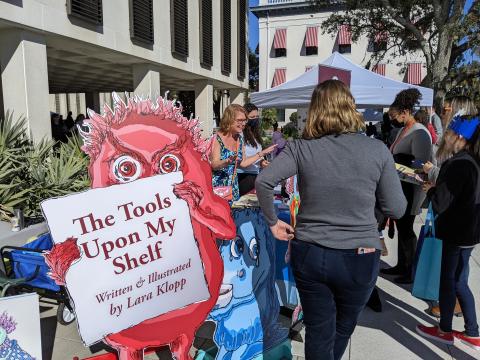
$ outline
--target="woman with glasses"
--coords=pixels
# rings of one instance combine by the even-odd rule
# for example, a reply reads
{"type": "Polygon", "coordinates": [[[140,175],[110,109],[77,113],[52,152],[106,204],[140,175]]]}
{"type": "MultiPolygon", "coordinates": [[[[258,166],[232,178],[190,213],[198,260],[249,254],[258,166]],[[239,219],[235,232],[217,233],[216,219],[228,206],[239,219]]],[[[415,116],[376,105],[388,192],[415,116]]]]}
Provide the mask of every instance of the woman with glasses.
{"type": "MultiPolygon", "coordinates": [[[[245,155],[248,157],[254,156],[261,152],[263,148],[263,140],[261,134],[261,129],[258,110],[257,106],[251,103],[246,103],[244,107],[247,114],[247,122],[243,132],[243,136],[245,143],[245,155]]],[[[269,162],[261,157],[261,159],[244,169],[239,169],[239,176],[238,174],[240,197],[254,189],[255,185],[255,180],[261,169],[268,166],[269,162]]]]}
{"type": "Polygon", "coordinates": [[[247,168],[251,165],[262,160],[264,156],[272,152],[276,146],[271,146],[251,156],[246,155],[245,143],[242,134],[247,122],[247,113],[241,105],[233,104],[227,107],[224,112],[220,124],[220,128],[214,139],[210,156],[210,160],[213,173],[213,186],[232,186],[233,201],[238,200],[240,196],[238,178],[236,171],[237,167],[242,168],[247,168]]]}

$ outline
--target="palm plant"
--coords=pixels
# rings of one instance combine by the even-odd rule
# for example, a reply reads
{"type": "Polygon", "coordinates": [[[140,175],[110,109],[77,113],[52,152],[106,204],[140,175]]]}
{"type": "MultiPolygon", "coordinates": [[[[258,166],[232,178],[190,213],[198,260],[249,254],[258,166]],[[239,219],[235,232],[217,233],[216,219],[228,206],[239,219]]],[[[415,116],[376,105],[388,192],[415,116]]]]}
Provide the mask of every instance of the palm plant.
{"type": "Polygon", "coordinates": [[[25,118],[14,121],[12,113],[7,113],[6,117],[0,120],[0,220],[9,220],[13,214],[13,208],[22,208],[27,222],[43,221],[39,203],[46,199],[84,190],[89,187],[89,183],[87,171],[88,159],[80,149],[81,143],[77,137],[70,137],[67,143],[63,143],[56,145],[54,141],[43,140],[35,145],[27,135],[25,118]]]}

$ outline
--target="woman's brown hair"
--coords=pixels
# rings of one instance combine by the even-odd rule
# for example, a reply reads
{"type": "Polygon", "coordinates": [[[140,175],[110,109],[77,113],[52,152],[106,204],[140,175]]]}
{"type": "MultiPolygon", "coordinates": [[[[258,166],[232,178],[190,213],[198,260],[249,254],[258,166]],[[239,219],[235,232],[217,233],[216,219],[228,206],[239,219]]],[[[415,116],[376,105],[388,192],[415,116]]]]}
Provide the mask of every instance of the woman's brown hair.
{"type": "Polygon", "coordinates": [[[303,139],[313,139],[328,135],[364,131],[365,127],[364,121],[362,116],[356,109],[354,99],[348,87],[342,82],[338,80],[327,80],[318,85],[314,90],[312,95],[307,117],[306,125],[303,134],[303,139]]]}
{"type": "Polygon", "coordinates": [[[241,105],[237,104],[231,104],[225,108],[222,118],[221,118],[219,131],[223,134],[225,135],[229,132],[232,125],[236,120],[236,112],[238,112],[243,113],[247,118],[247,114],[245,110],[241,105]]]}

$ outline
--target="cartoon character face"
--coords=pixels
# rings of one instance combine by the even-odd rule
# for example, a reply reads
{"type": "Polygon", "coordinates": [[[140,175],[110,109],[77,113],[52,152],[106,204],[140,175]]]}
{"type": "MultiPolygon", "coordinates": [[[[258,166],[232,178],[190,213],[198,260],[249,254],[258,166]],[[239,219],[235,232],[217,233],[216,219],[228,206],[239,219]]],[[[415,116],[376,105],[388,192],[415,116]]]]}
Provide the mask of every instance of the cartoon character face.
{"type": "Polygon", "coordinates": [[[270,269],[270,259],[264,248],[266,243],[265,232],[258,220],[258,216],[253,212],[245,211],[234,214],[235,222],[237,225],[237,237],[232,241],[222,241],[219,248],[224,264],[224,277],[217,307],[223,307],[229,304],[233,300],[238,300],[254,295],[260,284],[264,282],[270,269]]]}

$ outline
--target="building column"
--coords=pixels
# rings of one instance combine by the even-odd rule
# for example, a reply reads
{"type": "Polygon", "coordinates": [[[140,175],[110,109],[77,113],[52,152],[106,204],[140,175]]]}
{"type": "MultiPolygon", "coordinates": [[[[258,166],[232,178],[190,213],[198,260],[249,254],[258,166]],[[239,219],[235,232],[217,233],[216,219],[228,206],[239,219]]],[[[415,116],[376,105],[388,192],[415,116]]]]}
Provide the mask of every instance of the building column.
{"type": "Polygon", "coordinates": [[[0,60],[1,80],[3,91],[3,104],[5,112],[14,112],[13,118],[17,119],[23,116],[27,119],[27,130],[32,134],[33,140],[37,142],[44,138],[51,138],[51,131],[47,58],[45,38],[41,35],[22,30],[0,31],[0,60]]]}
{"type": "Polygon", "coordinates": [[[210,80],[200,80],[195,83],[194,89],[195,91],[195,109],[196,115],[199,119],[203,137],[206,138],[210,137],[213,133],[214,122],[213,101],[213,86],[210,80]]]}
{"type": "Polygon", "coordinates": [[[229,89],[230,97],[230,103],[233,104],[238,104],[243,106],[245,103],[245,90],[240,88],[235,88],[237,89],[229,89]]]}
{"type": "MultiPolygon", "coordinates": [[[[100,113],[100,94],[97,92],[89,92],[85,93],[85,112],[87,108],[92,110],[96,112],[96,113],[100,113]]],[[[84,114],[88,117],[88,112],[84,114]]]]}
{"type": "Polygon", "coordinates": [[[151,99],[153,99],[160,95],[160,73],[154,66],[147,64],[133,64],[133,78],[134,94],[141,96],[147,96],[151,99]]]}

